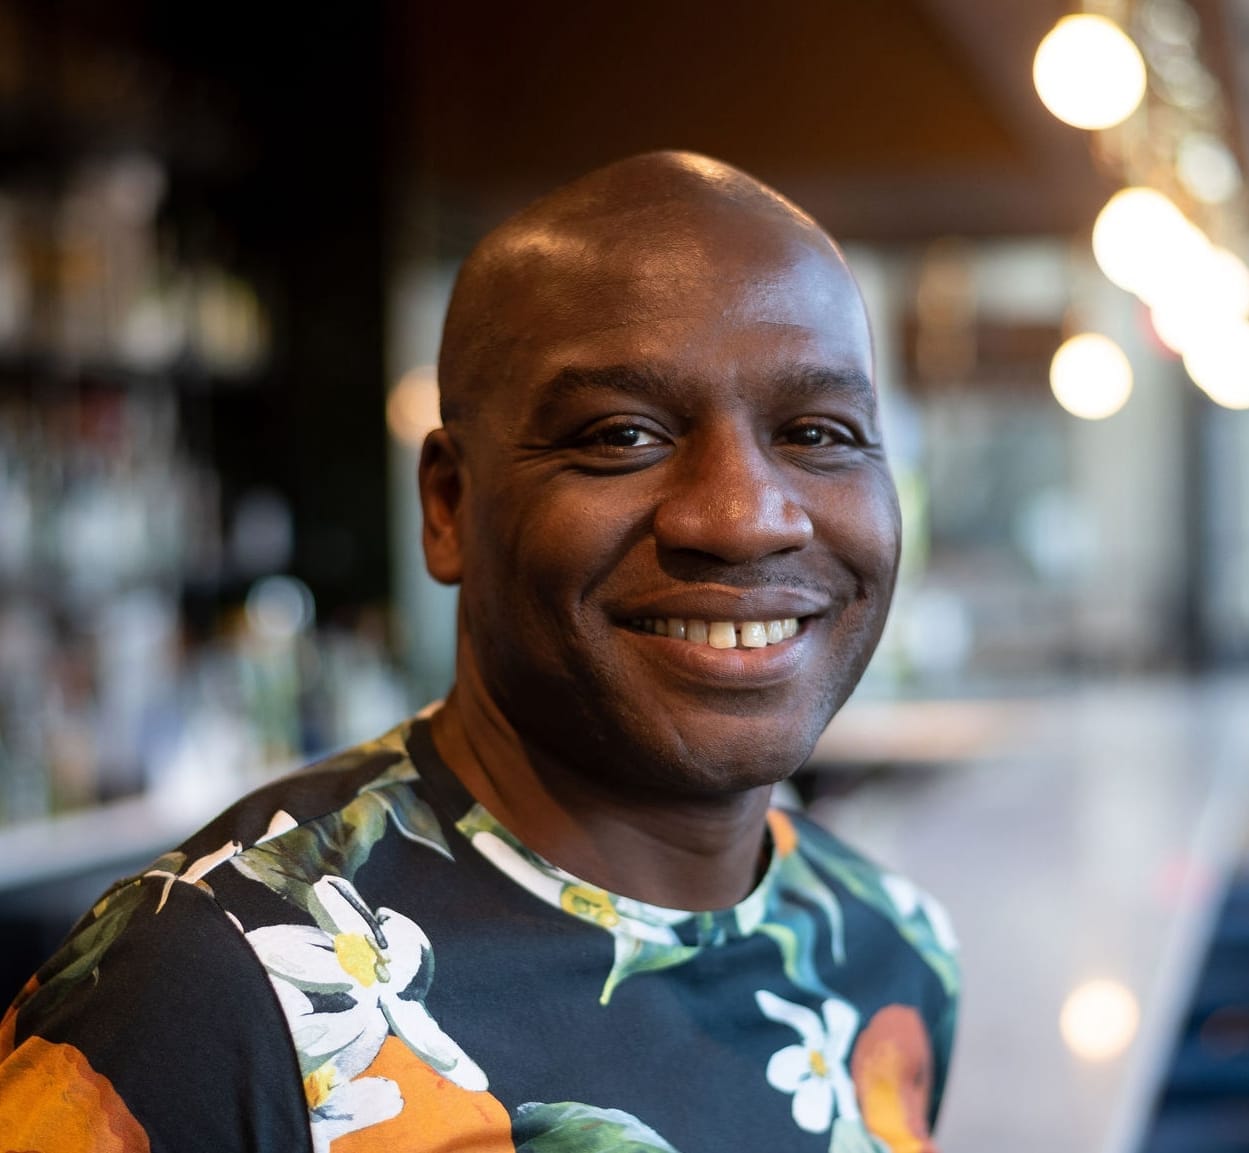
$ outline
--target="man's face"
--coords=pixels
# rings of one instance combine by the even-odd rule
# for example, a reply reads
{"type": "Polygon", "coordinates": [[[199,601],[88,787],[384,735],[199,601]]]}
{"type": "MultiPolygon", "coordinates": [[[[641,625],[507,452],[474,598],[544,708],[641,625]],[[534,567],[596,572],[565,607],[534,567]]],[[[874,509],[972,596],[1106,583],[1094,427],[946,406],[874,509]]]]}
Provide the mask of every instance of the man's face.
{"type": "Polygon", "coordinates": [[[721,214],[656,239],[619,238],[555,255],[543,275],[529,275],[493,319],[512,336],[482,411],[456,430],[464,467],[456,524],[462,585],[461,692],[470,661],[486,690],[521,737],[574,771],[626,788],[693,795],[720,794],[773,781],[795,769],[857,682],[883,627],[895,575],[900,534],[896,498],[881,446],[868,325],[857,288],[832,250],[816,237],[772,220],[721,214]]]}

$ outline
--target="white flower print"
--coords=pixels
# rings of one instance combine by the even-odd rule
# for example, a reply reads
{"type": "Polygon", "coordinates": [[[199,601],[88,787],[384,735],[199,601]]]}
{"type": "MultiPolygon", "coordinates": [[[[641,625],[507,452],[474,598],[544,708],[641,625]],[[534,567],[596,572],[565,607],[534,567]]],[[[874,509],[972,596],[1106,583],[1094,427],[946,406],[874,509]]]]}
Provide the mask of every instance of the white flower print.
{"type": "Polygon", "coordinates": [[[203,878],[220,865],[234,857],[243,850],[240,842],[231,840],[227,842],[218,849],[206,854],[190,864],[182,873],[175,873],[169,870],[153,869],[144,874],[145,877],[163,877],[165,881],[156,910],[157,915],[161,912],[167,901],[174,883],[179,882],[202,887],[203,878]]]}
{"type": "Polygon", "coordinates": [[[825,999],[820,1015],[807,1007],[789,1002],[765,989],[756,992],[756,1000],[762,1012],[770,1019],[790,1026],[798,1032],[801,1042],[779,1049],[769,1060],[766,1071],[767,1080],[774,1088],[793,1095],[792,1112],[795,1123],[806,1132],[821,1133],[829,1130],[835,1117],[858,1122],[859,1112],[856,1094],[846,1063],[850,1048],[858,1027],[859,1015],[853,1006],[839,998],[825,999]]]}
{"type": "Polygon", "coordinates": [[[360,1076],[377,1056],[388,1034],[393,1033],[442,1076],[468,1090],[485,1090],[489,1084],[485,1073],[439,1026],[422,1003],[432,964],[431,944],[422,930],[411,919],[383,907],[372,913],[349,882],[339,877],[323,877],[311,889],[321,909],[320,926],[278,925],[256,929],[245,936],[268,971],[300,1057],[318,1149],[340,1135],[393,1117],[403,1108],[397,1085],[383,1078],[360,1076]]]}

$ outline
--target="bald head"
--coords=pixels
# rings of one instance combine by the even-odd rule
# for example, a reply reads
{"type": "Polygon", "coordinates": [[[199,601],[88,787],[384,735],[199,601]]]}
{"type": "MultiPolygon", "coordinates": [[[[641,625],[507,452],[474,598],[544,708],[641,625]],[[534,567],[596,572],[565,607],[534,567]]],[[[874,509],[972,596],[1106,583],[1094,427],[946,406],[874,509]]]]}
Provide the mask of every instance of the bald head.
{"type": "Polygon", "coordinates": [[[743,260],[755,250],[785,242],[825,249],[841,261],[831,240],[808,215],[770,188],[737,169],[699,154],[665,151],[633,156],[596,170],[542,197],[487,235],[469,255],[459,273],[446,318],[438,363],[443,422],[450,427],[470,417],[494,388],[508,387],[510,352],[533,334],[515,329],[515,310],[504,306],[523,293],[542,298],[557,283],[560,291],[549,295],[549,306],[559,310],[584,297],[603,267],[621,265],[606,258],[629,251],[640,260],[693,261],[703,255],[708,231],[731,229],[743,260]]]}

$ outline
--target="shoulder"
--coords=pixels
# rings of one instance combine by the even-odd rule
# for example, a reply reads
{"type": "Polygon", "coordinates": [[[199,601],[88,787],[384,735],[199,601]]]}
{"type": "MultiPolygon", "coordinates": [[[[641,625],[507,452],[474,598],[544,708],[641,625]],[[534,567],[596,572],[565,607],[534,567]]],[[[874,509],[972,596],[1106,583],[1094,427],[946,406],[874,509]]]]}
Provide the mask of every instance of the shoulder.
{"type": "MultiPolygon", "coordinates": [[[[197,1139],[178,1148],[233,1148],[239,1133],[265,1131],[283,1148],[307,1148],[308,1121],[300,1059],[289,1030],[290,1010],[267,962],[272,925],[320,960],[322,938],[357,916],[351,878],[388,833],[445,855],[445,838],[408,747],[415,725],[408,721],[376,740],[355,746],[251,793],[138,875],[119,882],[106,892],[29,984],[0,1027],[0,1099],[25,1102],[60,1125],[97,1126],[99,1108],[143,1146],[183,1118],[193,1118],[197,1139]],[[53,1103],[91,1099],[95,1103],[76,1121],[53,1103]]],[[[43,1130],[31,1130],[30,1148],[42,1147],[43,1130]]],[[[0,1110],[0,1131],[17,1124],[0,1110]]]]}
{"type": "Polygon", "coordinates": [[[802,813],[774,807],[769,814],[769,825],[779,853],[792,855],[823,880],[834,885],[850,900],[869,908],[886,920],[917,953],[935,970],[948,994],[955,995],[959,984],[957,959],[958,945],[951,919],[942,903],[907,877],[875,862],[802,813]]]}
{"type": "Polygon", "coordinates": [[[61,1148],[67,1133],[113,1132],[125,1149],[170,1148],[193,1151],[235,1147],[240,1135],[260,1126],[293,1151],[309,1148],[300,1077],[277,1000],[243,935],[207,894],[197,888],[140,878],[117,884],[94,907],[55,954],[30,981],[0,1027],[0,1129],[19,1148],[61,1148]]]}
{"type": "Polygon", "coordinates": [[[961,985],[957,940],[944,905],[910,879],[875,862],[809,818],[793,811],[774,809],[768,814],[773,838],[789,877],[801,878],[811,891],[826,885],[837,894],[836,923],[847,963],[871,972],[876,991],[873,1000],[878,1006],[855,1043],[855,1059],[865,1069],[879,1058],[906,1050],[918,1054],[916,1067],[926,1069],[921,1080],[928,1086],[925,1110],[929,1125],[934,1121],[942,1097],[952,1051],[961,985]]]}

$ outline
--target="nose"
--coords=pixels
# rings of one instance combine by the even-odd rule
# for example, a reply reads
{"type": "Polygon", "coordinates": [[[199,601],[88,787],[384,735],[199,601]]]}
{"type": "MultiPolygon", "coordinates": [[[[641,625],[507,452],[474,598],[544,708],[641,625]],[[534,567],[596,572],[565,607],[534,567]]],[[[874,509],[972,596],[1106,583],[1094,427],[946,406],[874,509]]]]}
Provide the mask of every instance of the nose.
{"type": "Polygon", "coordinates": [[[672,485],[665,492],[654,514],[654,532],[660,548],[700,552],[730,563],[748,563],[776,553],[802,548],[813,539],[813,523],[784,471],[795,466],[774,458],[750,436],[735,435],[710,438],[700,446],[685,445],[672,462],[672,485]]]}

